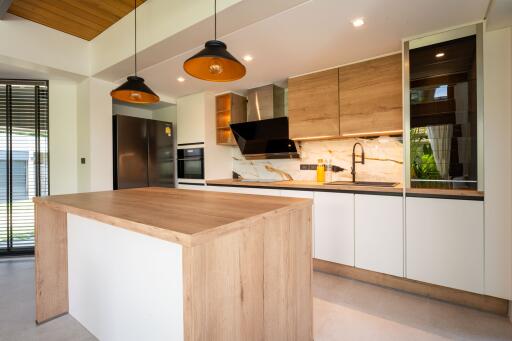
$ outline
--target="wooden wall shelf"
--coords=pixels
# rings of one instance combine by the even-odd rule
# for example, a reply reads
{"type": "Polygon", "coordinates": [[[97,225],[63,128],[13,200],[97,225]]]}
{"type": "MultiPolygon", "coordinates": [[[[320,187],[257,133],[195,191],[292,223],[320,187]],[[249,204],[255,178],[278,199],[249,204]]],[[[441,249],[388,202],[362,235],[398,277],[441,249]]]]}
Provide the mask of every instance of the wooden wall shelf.
{"type": "Polygon", "coordinates": [[[247,121],[247,100],[245,97],[232,93],[227,93],[216,97],[216,143],[219,145],[228,145],[232,146],[237,144],[232,133],[230,126],[231,123],[239,123],[247,121]]]}

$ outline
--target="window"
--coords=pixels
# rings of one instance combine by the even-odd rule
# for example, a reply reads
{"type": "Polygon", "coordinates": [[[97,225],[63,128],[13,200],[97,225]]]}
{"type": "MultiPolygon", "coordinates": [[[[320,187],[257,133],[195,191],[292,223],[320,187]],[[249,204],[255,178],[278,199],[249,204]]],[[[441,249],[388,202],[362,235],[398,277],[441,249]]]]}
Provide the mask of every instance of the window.
{"type": "Polygon", "coordinates": [[[476,189],[478,176],[477,157],[477,69],[476,36],[472,35],[435,44],[412,49],[409,51],[410,67],[410,171],[411,187],[459,188],[476,189]]]}
{"type": "Polygon", "coordinates": [[[7,255],[29,253],[33,253],[34,247],[34,209],[32,201],[33,196],[49,195],[49,165],[48,142],[49,133],[48,94],[48,81],[0,80],[0,255],[7,255]]]}

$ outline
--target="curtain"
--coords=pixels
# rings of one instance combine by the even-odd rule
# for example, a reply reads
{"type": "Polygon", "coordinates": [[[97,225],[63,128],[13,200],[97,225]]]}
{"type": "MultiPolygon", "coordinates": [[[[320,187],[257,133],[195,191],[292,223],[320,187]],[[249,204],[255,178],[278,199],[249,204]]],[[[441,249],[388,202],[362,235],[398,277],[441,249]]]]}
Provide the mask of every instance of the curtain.
{"type": "Polygon", "coordinates": [[[453,133],[453,124],[444,124],[446,125],[427,126],[427,131],[428,137],[430,141],[436,165],[442,179],[448,179],[449,175],[450,156],[451,150],[451,145],[453,133]]]}

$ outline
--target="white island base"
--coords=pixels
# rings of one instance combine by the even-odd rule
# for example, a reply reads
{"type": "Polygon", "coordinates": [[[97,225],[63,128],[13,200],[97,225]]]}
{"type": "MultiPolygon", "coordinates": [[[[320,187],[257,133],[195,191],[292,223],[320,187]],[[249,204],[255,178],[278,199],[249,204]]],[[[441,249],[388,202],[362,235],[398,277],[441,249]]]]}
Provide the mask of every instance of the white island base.
{"type": "Polygon", "coordinates": [[[68,213],[68,272],[69,294],[69,313],[100,340],[184,340],[182,246],[178,244],[169,242],[68,213]]]}

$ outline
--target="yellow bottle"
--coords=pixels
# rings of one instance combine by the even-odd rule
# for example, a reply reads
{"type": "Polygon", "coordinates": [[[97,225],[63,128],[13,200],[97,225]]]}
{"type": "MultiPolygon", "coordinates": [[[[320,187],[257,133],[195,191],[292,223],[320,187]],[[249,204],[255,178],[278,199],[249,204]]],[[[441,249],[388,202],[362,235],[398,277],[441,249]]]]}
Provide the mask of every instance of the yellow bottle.
{"type": "Polygon", "coordinates": [[[322,183],[326,182],[325,181],[325,167],[324,160],[322,159],[318,159],[317,170],[316,169],[317,178],[317,182],[322,183]]]}

